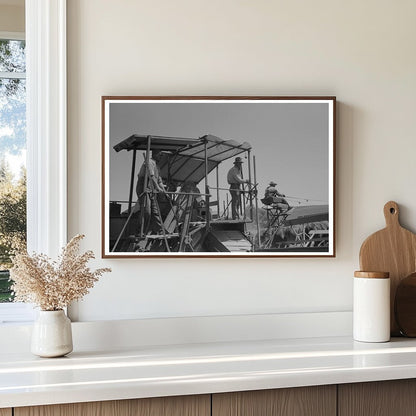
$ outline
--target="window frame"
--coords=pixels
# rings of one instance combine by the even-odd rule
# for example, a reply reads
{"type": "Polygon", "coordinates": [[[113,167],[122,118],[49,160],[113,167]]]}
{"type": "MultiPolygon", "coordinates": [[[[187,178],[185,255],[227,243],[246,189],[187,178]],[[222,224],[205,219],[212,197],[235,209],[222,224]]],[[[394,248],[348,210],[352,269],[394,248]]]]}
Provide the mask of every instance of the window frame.
{"type": "MultiPolygon", "coordinates": [[[[67,82],[66,59],[66,0],[25,0],[25,17],[26,59],[27,99],[27,244],[29,252],[41,252],[55,258],[67,241],[67,82]]],[[[33,308],[26,304],[12,303],[0,304],[0,324],[19,323],[33,320],[34,314],[33,308]]],[[[9,40],[14,36],[22,36],[20,32],[2,32],[9,40]]]]}
{"type": "Polygon", "coordinates": [[[28,251],[42,252],[55,258],[67,239],[67,119],[66,62],[66,0],[26,0],[27,97],[27,134],[28,216],[28,251]]]}
{"type": "Polygon", "coordinates": [[[1,39],[12,40],[25,40],[25,32],[18,32],[4,31],[0,31],[0,37],[1,39]]]}

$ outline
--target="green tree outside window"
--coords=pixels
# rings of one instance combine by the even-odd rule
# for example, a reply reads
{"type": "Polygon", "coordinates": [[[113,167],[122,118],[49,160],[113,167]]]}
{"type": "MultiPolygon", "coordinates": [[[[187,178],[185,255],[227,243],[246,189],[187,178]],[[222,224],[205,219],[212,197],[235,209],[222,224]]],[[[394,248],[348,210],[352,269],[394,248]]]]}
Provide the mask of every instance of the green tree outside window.
{"type": "Polygon", "coordinates": [[[26,243],[26,177],[25,162],[26,136],[26,115],[25,42],[18,40],[0,40],[0,302],[8,302],[12,300],[8,270],[11,266],[11,258],[16,249],[24,247],[26,243]]]}

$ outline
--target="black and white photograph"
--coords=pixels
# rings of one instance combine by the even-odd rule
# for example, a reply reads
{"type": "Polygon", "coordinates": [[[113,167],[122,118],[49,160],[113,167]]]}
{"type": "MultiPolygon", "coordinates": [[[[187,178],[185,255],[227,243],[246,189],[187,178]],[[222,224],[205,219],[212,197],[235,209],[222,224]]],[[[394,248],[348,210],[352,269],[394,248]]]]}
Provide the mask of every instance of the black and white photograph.
{"type": "Polygon", "coordinates": [[[331,257],[335,256],[334,236],[335,97],[102,97],[103,169],[102,235],[103,257],[161,257],[166,256],[225,257],[331,257]]]}

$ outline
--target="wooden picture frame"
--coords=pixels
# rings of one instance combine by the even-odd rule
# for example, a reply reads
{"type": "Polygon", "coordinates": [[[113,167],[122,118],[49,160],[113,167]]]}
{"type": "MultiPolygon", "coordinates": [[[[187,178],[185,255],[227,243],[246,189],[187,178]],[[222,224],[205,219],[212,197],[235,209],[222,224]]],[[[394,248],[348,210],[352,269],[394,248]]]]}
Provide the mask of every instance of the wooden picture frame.
{"type": "Polygon", "coordinates": [[[143,96],[102,96],[102,258],[193,257],[335,257],[335,130],[336,98],[331,96],[295,97],[247,96],[143,96]]]}

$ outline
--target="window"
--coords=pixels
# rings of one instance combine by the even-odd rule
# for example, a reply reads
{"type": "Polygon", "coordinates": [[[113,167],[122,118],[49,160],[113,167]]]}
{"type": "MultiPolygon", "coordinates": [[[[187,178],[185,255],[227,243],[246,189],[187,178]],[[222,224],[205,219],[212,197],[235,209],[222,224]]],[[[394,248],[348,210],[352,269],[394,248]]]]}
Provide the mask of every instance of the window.
{"type": "Polygon", "coordinates": [[[8,269],[11,265],[10,256],[15,248],[26,246],[26,69],[25,40],[16,38],[22,37],[16,35],[14,39],[5,39],[0,37],[0,303],[10,302],[12,298],[10,286],[8,269]]]}
{"type": "MultiPolygon", "coordinates": [[[[66,242],[66,211],[67,207],[66,192],[66,78],[66,0],[43,1],[35,0],[25,0],[27,87],[26,91],[27,117],[27,158],[27,246],[29,251],[42,252],[54,258],[66,242]]],[[[0,323],[12,323],[33,320],[33,309],[30,305],[11,303],[0,303],[0,323]]],[[[0,37],[8,39],[0,33],[0,37]]]]}

